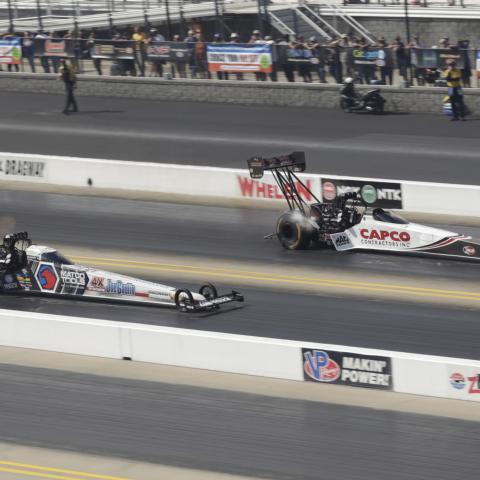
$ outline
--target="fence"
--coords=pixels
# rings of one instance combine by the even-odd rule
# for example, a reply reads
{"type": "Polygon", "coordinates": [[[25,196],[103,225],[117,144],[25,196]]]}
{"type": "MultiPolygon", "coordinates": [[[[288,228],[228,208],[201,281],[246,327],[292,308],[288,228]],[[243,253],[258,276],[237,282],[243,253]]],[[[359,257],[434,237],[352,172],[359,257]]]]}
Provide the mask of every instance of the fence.
{"type": "Polygon", "coordinates": [[[327,82],[327,76],[336,83],[341,83],[346,76],[354,77],[358,83],[394,84],[394,74],[404,81],[423,85],[441,85],[442,71],[452,59],[463,72],[463,83],[465,87],[471,86],[472,70],[478,80],[478,69],[480,65],[480,51],[473,49],[437,49],[415,48],[401,50],[389,47],[357,47],[323,46],[314,42],[300,43],[260,43],[248,44],[215,42],[211,43],[197,42],[192,40],[172,42],[164,41],[137,42],[129,40],[13,37],[0,40],[0,63],[16,70],[27,60],[31,71],[35,72],[40,65],[45,73],[58,72],[59,58],[70,58],[79,73],[94,71],[103,75],[102,63],[109,62],[108,74],[119,75],[163,76],[166,63],[170,69],[169,75],[176,74],[182,78],[209,78],[242,80],[245,74],[254,74],[257,80],[293,81],[297,78],[305,82],[327,82]]]}

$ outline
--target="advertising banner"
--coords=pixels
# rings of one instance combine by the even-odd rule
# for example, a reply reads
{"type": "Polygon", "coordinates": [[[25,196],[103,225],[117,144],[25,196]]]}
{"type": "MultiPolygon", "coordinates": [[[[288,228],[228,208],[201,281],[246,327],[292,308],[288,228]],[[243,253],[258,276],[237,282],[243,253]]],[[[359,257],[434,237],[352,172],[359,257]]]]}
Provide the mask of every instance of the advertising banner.
{"type": "Polygon", "coordinates": [[[151,61],[154,60],[162,60],[170,62],[185,63],[189,61],[190,55],[192,48],[187,44],[183,42],[152,42],[147,45],[147,59],[151,61]]]}
{"type": "Polygon", "coordinates": [[[480,79],[480,50],[477,50],[476,53],[476,63],[477,79],[480,79]]]}
{"type": "Polygon", "coordinates": [[[9,39],[0,39],[0,64],[21,64],[22,55],[21,38],[11,38],[9,39]]]}
{"type": "Polygon", "coordinates": [[[119,40],[95,40],[91,56],[95,58],[115,60],[119,59],[126,60],[133,60],[135,57],[135,41],[119,40]]]}
{"type": "Polygon", "coordinates": [[[3,158],[5,159],[0,159],[0,177],[44,177],[45,166],[45,162],[41,161],[14,159],[3,158]]]}
{"type": "Polygon", "coordinates": [[[362,199],[368,206],[397,209],[402,209],[403,207],[401,184],[392,182],[382,182],[370,180],[360,181],[362,180],[339,179],[327,178],[321,178],[322,190],[322,197],[324,202],[332,202],[340,195],[349,192],[356,192],[360,194],[362,199]]]}
{"type": "Polygon", "coordinates": [[[411,59],[416,61],[415,66],[419,68],[438,68],[443,69],[447,68],[449,61],[454,60],[458,69],[464,68],[466,51],[464,50],[440,49],[419,49],[413,49],[412,52],[414,54],[411,59]]]}
{"type": "Polygon", "coordinates": [[[375,65],[379,57],[379,49],[371,49],[353,48],[351,51],[352,59],[353,63],[357,65],[375,65]]]}
{"type": "Polygon", "coordinates": [[[377,389],[388,390],[393,390],[392,362],[390,357],[356,354],[345,352],[339,352],[302,348],[302,360],[304,376],[304,380],[308,381],[377,389]]]}
{"type": "MultiPolygon", "coordinates": [[[[238,188],[236,195],[240,195],[241,198],[263,199],[272,200],[285,201],[285,199],[273,176],[269,174],[259,180],[250,178],[249,173],[241,174],[236,173],[236,176],[238,188]]],[[[312,191],[314,195],[318,195],[318,181],[314,176],[310,177],[303,175],[300,178],[307,188],[312,191]]],[[[303,187],[300,182],[295,182],[296,187],[301,197],[308,202],[314,202],[315,198],[311,195],[309,191],[303,187]]]]}
{"type": "Polygon", "coordinates": [[[446,384],[449,383],[448,396],[451,398],[456,398],[466,400],[480,401],[480,367],[477,368],[468,366],[452,365],[448,365],[446,384]]]}
{"type": "Polygon", "coordinates": [[[34,44],[35,52],[35,56],[38,57],[44,56],[51,57],[74,57],[74,41],[70,39],[48,39],[36,38],[34,44]]]}
{"type": "Polygon", "coordinates": [[[207,44],[207,54],[208,68],[210,72],[216,72],[220,71],[227,72],[261,72],[268,73],[272,72],[272,49],[271,45],[261,44],[246,44],[242,45],[236,44],[207,44]]]}

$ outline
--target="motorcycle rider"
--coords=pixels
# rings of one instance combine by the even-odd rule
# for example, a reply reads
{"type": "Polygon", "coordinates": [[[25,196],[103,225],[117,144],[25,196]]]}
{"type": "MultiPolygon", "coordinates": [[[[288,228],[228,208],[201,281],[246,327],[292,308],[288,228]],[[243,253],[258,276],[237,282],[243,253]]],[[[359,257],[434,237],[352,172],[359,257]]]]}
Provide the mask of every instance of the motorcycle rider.
{"type": "Polygon", "coordinates": [[[347,100],[348,104],[350,108],[357,106],[358,100],[358,96],[355,90],[354,79],[350,77],[345,78],[343,86],[341,90],[341,95],[345,96],[347,100]]]}

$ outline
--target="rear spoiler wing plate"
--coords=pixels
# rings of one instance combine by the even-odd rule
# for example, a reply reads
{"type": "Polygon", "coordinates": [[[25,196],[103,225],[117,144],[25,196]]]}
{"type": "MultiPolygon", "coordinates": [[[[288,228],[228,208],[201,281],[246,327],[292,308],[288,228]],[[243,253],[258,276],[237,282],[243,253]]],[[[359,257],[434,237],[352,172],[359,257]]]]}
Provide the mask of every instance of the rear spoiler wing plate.
{"type": "Polygon", "coordinates": [[[251,178],[256,179],[262,178],[265,171],[270,170],[283,169],[285,168],[297,173],[304,172],[306,168],[305,153],[303,152],[293,152],[290,154],[269,158],[253,157],[247,161],[251,178]]]}

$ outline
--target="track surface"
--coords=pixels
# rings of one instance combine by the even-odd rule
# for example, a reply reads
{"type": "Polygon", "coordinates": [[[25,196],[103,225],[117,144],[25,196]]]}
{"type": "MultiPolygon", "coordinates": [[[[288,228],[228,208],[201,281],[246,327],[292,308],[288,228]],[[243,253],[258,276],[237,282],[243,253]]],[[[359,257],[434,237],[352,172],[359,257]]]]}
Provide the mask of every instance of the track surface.
{"type": "Polygon", "coordinates": [[[66,117],[59,113],[63,107],[63,97],[54,95],[1,92],[0,97],[0,139],[3,151],[187,164],[245,168],[247,159],[254,155],[274,155],[300,149],[306,151],[308,171],[341,175],[472,184],[479,184],[480,175],[478,121],[449,123],[442,115],[348,115],[336,110],[323,110],[308,108],[288,108],[152,101],[111,98],[80,97],[81,114],[66,117]]]}
{"type": "MultiPolygon", "coordinates": [[[[330,251],[284,252],[275,241],[263,241],[262,235],[275,218],[276,212],[179,205],[45,194],[3,191],[0,196],[4,219],[16,219],[16,230],[28,229],[36,242],[67,244],[94,247],[111,247],[188,256],[196,255],[257,262],[273,262],[283,264],[287,273],[289,265],[318,266],[319,271],[326,265],[345,271],[363,271],[371,274],[394,273],[400,275],[423,275],[464,280],[478,279],[480,265],[420,258],[368,254],[360,255],[340,255],[330,251]]],[[[470,358],[480,358],[478,347],[472,339],[480,335],[478,310],[430,305],[421,305],[359,298],[354,301],[333,297],[271,291],[267,288],[251,289],[241,286],[248,300],[244,307],[212,316],[185,315],[174,310],[124,305],[111,305],[61,299],[51,299],[4,297],[0,299],[0,306],[52,313],[111,319],[279,338],[470,358]]],[[[171,277],[155,279],[172,284],[171,277]]]]}
{"type": "Polygon", "coordinates": [[[279,479],[310,479],[353,478],[360,480],[406,479],[411,478],[446,480],[457,478],[472,480],[478,478],[480,439],[477,423],[421,415],[382,411],[195,387],[104,377],[0,364],[0,400],[2,407],[0,414],[0,440],[28,445],[42,446],[200,469],[279,479]]]}

